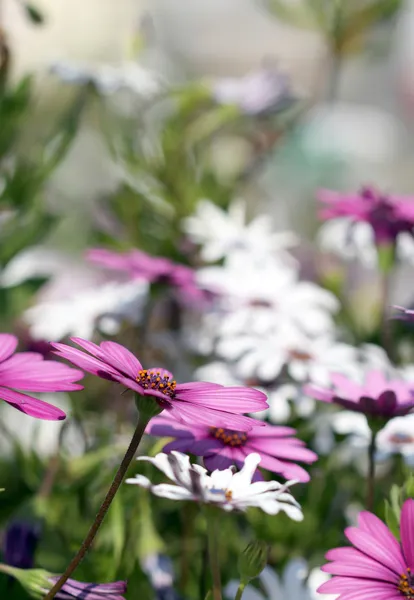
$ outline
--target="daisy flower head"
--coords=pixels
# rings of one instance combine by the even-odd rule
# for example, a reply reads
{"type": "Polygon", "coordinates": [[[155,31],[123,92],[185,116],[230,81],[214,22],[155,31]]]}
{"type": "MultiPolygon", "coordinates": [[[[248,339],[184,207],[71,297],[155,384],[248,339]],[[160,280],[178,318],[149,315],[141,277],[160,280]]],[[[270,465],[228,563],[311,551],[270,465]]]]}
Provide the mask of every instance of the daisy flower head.
{"type": "Polygon", "coordinates": [[[332,561],[322,567],[323,571],[333,575],[332,579],[318,588],[318,593],[339,594],[338,600],[365,600],[370,597],[379,600],[405,600],[414,598],[414,499],[407,499],[403,505],[401,513],[400,532],[401,542],[400,544],[385,524],[373,514],[365,511],[360,513],[358,519],[358,527],[348,527],[345,531],[345,535],[353,547],[341,547],[330,550],[326,555],[327,560],[332,561]]]}
{"type": "MultiPolygon", "coordinates": [[[[240,469],[245,459],[250,453],[255,452],[261,456],[261,467],[283,476],[286,480],[295,479],[302,483],[310,480],[309,474],[295,461],[304,462],[310,464],[317,460],[317,455],[305,447],[305,443],[294,437],[295,430],[289,427],[278,426],[256,427],[247,432],[231,430],[220,427],[210,427],[197,424],[182,426],[167,416],[154,418],[146,429],[150,435],[174,438],[163,447],[163,452],[168,453],[174,450],[192,454],[204,457],[204,465],[211,471],[215,469],[225,469],[234,464],[240,469]]],[[[256,472],[255,478],[261,479],[260,473],[256,472]]]]}
{"type": "Polygon", "coordinates": [[[264,66],[259,70],[255,71],[239,78],[224,78],[216,80],[212,88],[213,97],[219,104],[230,104],[235,105],[244,113],[248,115],[256,115],[279,110],[289,104],[291,100],[291,93],[287,76],[271,66],[264,66]]]}
{"type": "MultiPolygon", "coordinates": [[[[127,584],[124,580],[110,583],[89,583],[79,582],[69,578],[65,583],[62,588],[54,597],[58,600],[101,600],[125,600],[125,596],[127,589],[127,584]]],[[[48,581],[52,586],[58,581],[59,577],[50,577],[48,581]]],[[[42,592],[47,593],[46,588],[42,592]]]]}
{"type": "Polygon", "coordinates": [[[329,403],[335,403],[349,410],[363,413],[369,417],[377,417],[388,420],[394,417],[406,415],[414,408],[414,401],[413,384],[401,379],[395,379],[387,378],[385,374],[378,370],[371,370],[366,373],[364,382],[359,383],[342,374],[336,373],[331,375],[331,386],[321,386],[311,383],[304,387],[305,393],[318,400],[329,403]]]}
{"type": "Polygon", "coordinates": [[[318,198],[322,205],[319,215],[321,219],[325,221],[342,217],[349,217],[352,223],[364,222],[369,224],[373,231],[376,245],[382,245],[395,244],[398,236],[403,233],[413,234],[414,222],[414,203],[411,197],[383,194],[371,187],[366,187],[357,193],[343,193],[330,190],[319,190],[318,198]]]}
{"type": "Polygon", "coordinates": [[[151,396],[156,400],[162,410],[168,411],[172,417],[184,424],[198,423],[218,427],[223,426],[234,429],[244,431],[261,424],[256,420],[243,414],[267,409],[266,395],[256,389],[240,386],[226,387],[218,384],[203,382],[176,383],[171,372],[161,368],[144,369],[138,359],[125,347],[115,342],[105,341],[99,345],[80,338],[71,338],[82,350],[60,343],[51,344],[57,355],[68,360],[88,372],[107,380],[117,382],[141,396],[151,396]]]}
{"type": "Polygon", "coordinates": [[[44,359],[41,354],[33,352],[15,352],[18,344],[18,339],[14,335],[2,333],[0,337],[0,398],[18,410],[38,419],[49,420],[63,420],[66,415],[62,410],[48,403],[21,392],[42,392],[73,391],[82,389],[84,387],[74,382],[80,381],[84,375],[82,371],[71,368],[59,362],[44,359]]]}
{"type": "Polygon", "coordinates": [[[287,251],[298,243],[297,237],[291,232],[274,232],[270,221],[267,215],[260,215],[247,222],[247,204],[241,200],[234,200],[226,211],[209,200],[204,199],[199,201],[195,213],[184,220],[184,231],[192,242],[201,246],[201,258],[207,263],[215,262],[230,255],[234,252],[253,254],[258,260],[272,256],[279,257],[282,262],[294,265],[295,261],[287,251]]]}
{"type": "Polygon", "coordinates": [[[119,252],[113,251],[103,248],[92,248],[87,251],[86,256],[87,260],[98,266],[111,270],[127,273],[132,280],[144,281],[148,283],[164,283],[174,288],[176,288],[182,297],[196,301],[200,301],[205,300],[207,296],[196,283],[196,275],[194,270],[190,267],[182,264],[176,263],[169,259],[162,257],[152,256],[136,248],[126,252],[119,252]]]}
{"type": "Polygon", "coordinates": [[[297,482],[293,481],[288,482],[284,485],[275,481],[265,481],[252,482],[253,477],[260,460],[260,455],[256,453],[249,454],[245,459],[242,469],[237,473],[233,467],[223,470],[215,470],[209,475],[206,469],[198,465],[191,465],[188,456],[172,450],[171,454],[160,453],[153,457],[138,457],[138,460],[150,462],[165,474],[174,483],[154,485],[144,475],[137,475],[126,482],[130,484],[135,484],[150,490],[154,495],[175,500],[190,500],[214,505],[226,511],[238,510],[244,511],[251,507],[257,507],[271,515],[275,515],[282,511],[295,521],[301,521],[303,516],[300,506],[288,491],[288,486],[297,482]]]}

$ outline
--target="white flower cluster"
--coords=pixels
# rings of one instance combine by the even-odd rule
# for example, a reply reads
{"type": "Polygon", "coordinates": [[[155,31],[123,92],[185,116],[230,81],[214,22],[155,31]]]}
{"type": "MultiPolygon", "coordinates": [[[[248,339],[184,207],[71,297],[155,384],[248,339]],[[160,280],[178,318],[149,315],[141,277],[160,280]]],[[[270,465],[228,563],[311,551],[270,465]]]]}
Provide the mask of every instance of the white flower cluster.
{"type": "Polygon", "coordinates": [[[204,504],[212,504],[226,511],[238,510],[244,511],[250,507],[256,507],[271,515],[275,515],[282,511],[295,521],[301,521],[303,516],[300,506],[288,491],[288,486],[297,482],[289,480],[285,485],[275,481],[258,481],[251,483],[260,459],[260,455],[256,453],[249,454],[246,458],[242,469],[236,473],[233,467],[223,470],[215,470],[209,475],[206,469],[196,464],[190,465],[189,456],[172,450],[171,454],[160,453],[153,457],[139,457],[138,460],[150,462],[166,475],[174,483],[153,485],[148,478],[142,475],[137,475],[133,478],[127,479],[127,483],[135,484],[150,490],[155,495],[174,500],[188,500],[197,501],[204,504]]]}
{"type": "MultiPolygon", "coordinates": [[[[282,376],[289,383],[288,395],[297,395],[291,383],[298,384],[311,380],[322,384],[327,383],[330,372],[346,368],[357,361],[357,352],[355,348],[338,340],[333,317],[340,307],[334,295],[312,282],[301,279],[298,264],[289,251],[296,242],[296,236],[290,232],[274,233],[268,217],[260,216],[246,224],[246,207],[239,201],[232,204],[227,212],[205,200],[199,203],[196,213],[185,221],[185,231],[192,241],[201,246],[200,253],[205,262],[222,261],[199,269],[198,281],[201,286],[217,295],[210,312],[205,315],[205,324],[198,333],[210,339],[201,341],[199,347],[220,357],[236,379],[266,385],[268,390],[270,384],[282,376]]],[[[286,415],[280,414],[276,420],[284,420],[286,415]]]]}

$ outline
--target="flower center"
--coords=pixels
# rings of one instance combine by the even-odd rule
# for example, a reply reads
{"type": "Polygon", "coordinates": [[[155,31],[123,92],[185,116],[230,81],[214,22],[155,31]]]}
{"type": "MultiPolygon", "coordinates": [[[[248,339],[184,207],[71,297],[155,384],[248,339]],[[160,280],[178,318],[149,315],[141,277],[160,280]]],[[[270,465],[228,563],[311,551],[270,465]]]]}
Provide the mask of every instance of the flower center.
{"type": "Polygon", "coordinates": [[[168,375],[162,375],[160,371],[140,370],[136,379],[137,383],[145,389],[150,389],[158,391],[169,397],[174,397],[175,393],[175,389],[177,384],[175,380],[172,380],[168,375]]]}
{"type": "Polygon", "coordinates": [[[292,360],[296,360],[306,362],[312,359],[312,355],[305,351],[292,349],[293,350],[290,350],[289,354],[292,360]]]}
{"type": "Polygon", "coordinates": [[[234,447],[238,447],[243,445],[247,440],[247,434],[243,432],[239,432],[232,430],[214,427],[210,427],[210,432],[213,437],[221,441],[226,445],[234,447]]]}
{"type": "Polygon", "coordinates": [[[398,432],[394,434],[389,438],[392,443],[397,444],[410,444],[414,442],[414,437],[406,433],[400,432],[398,432]]]}
{"type": "Polygon", "coordinates": [[[414,574],[411,573],[411,569],[407,568],[406,574],[402,574],[399,581],[398,589],[402,594],[405,598],[414,599],[414,574]]]}

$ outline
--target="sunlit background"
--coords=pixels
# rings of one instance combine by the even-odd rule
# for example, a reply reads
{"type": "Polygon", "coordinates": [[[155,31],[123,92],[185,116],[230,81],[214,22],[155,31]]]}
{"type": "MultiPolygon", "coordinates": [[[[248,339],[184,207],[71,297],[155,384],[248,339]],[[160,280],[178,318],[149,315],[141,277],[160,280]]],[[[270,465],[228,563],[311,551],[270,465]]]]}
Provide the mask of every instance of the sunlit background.
{"type": "MultiPolygon", "coordinates": [[[[248,530],[270,544],[269,563],[280,574],[293,558],[307,559],[298,580],[323,563],[324,552],[341,541],[342,531],[364,504],[365,453],[369,434],[366,420],[319,406],[302,392],[302,384],[339,369],[354,373],[367,365],[397,372],[407,380],[413,377],[412,329],[394,322],[395,348],[390,357],[381,323],[392,305],[412,306],[414,248],[410,235],[400,243],[391,283],[386,290],[371,233],[336,221],[322,224],[318,216],[318,189],[353,192],[372,186],[384,193],[414,197],[414,0],[61,0],[0,0],[0,330],[18,335],[21,349],[53,358],[48,342],[67,342],[71,336],[120,342],[134,352],[145,366],[165,365],[179,381],[208,380],[229,385],[254,385],[269,394],[270,410],[258,416],[275,424],[290,424],[321,459],[307,469],[313,479],[296,493],[307,517],[302,525],[249,513],[248,530]],[[170,271],[156,278],[137,273],[136,265],[116,267],[92,249],[128,253],[134,249],[172,261],[170,271]]],[[[23,535],[16,544],[30,553],[29,565],[61,573],[81,541],[129,441],[137,415],[132,397],[110,382],[86,376],[84,392],[39,395],[69,415],[63,422],[38,421],[3,403],[0,410],[0,525],[4,549],[10,525],[29,527],[35,539],[31,553],[23,535]]],[[[204,522],[193,505],[187,517],[173,504],[124,485],[98,537],[94,552],[80,565],[79,581],[129,580],[128,599],[204,600],[208,589],[203,541],[204,522]],[[162,556],[173,562],[156,573],[149,558],[162,556]]],[[[385,434],[377,471],[382,486],[376,498],[380,513],[392,482],[399,484],[414,464],[413,431],[403,450],[385,434]]],[[[238,577],[233,568],[239,548],[249,541],[246,522],[224,516],[222,525],[227,543],[222,550],[223,584],[238,577]]],[[[1,574],[0,598],[18,600],[29,597],[20,585],[1,574]]],[[[163,440],[146,436],[142,453],[153,455],[163,448],[163,440]]],[[[312,586],[300,600],[321,598],[312,586]]]]}

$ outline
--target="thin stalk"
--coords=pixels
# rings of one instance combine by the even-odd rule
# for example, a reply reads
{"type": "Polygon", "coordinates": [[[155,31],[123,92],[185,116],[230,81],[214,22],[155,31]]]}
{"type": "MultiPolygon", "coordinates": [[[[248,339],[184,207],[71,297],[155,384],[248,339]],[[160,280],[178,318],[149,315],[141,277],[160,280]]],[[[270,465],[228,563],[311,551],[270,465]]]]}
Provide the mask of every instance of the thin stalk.
{"type": "Polygon", "coordinates": [[[209,559],[213,583],[213,600],[222,600],[221,585],[220,569],[218,553],[218,545],[217,516],[214,508],[207,510],[207,531],[208,545],[209,559]]]}
{"type": "Polygon", "coordinates": [[[237,593],[235,599],[236,600],[241,600],[245,587],[245,583],[241,582],[237,591],[237,593]]]}
{"type": "Polygon", "coordinates": [[[371,432],[372,435],[370,444],[368,450],[368,457],[369,465],[368,469],[367,488],[367,493],[366,506],[367,510],[372,512],[374,508],[375,482],[375,461],[376,443],[377,433],[374,429],[371,432]]]}
{"type": "Polygon", "coordinates": [[[382,273],[381,292],[381,327],[380,331],[381,343],[390,360],[394,360],[392,328],[392,321],[389,317],[389,300],[391,284],[391,277],[390,273],[382,273]]]}
{"type": "Polygon", "coordinates": [[[44,600],[51,600],[61,589],[83,559],[90,547],[103,521],[114,498],[122,482],[130,464],[134,457],[137,449],[142,438],[150,418],[146,415],[140,413],[137,426],[129,446],[123,459],[116,473],[112,483],[89,531],[79,550],[68,566],[66,570],[53,587],[44,598],[44,600]]]}

